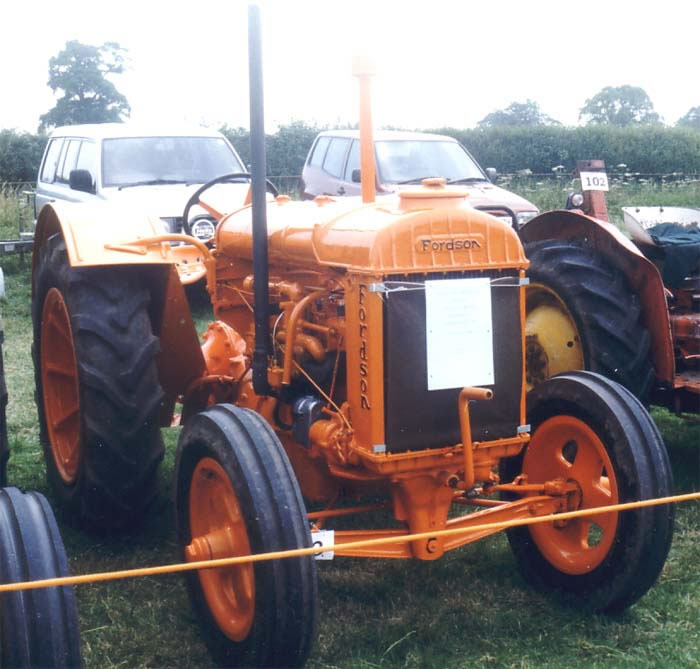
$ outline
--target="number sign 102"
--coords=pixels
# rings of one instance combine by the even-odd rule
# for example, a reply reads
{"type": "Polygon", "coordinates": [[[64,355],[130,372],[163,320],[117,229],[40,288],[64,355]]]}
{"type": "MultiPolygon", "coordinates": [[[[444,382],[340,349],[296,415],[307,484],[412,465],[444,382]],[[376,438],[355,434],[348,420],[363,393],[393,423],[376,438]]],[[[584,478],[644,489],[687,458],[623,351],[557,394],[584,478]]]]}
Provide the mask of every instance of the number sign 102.
{"type": "Polygon", "coordinates": [[[580,172],[580,177],[583,191],[608,191],[609,189],[607,174],[603,172],[580,172]]]}

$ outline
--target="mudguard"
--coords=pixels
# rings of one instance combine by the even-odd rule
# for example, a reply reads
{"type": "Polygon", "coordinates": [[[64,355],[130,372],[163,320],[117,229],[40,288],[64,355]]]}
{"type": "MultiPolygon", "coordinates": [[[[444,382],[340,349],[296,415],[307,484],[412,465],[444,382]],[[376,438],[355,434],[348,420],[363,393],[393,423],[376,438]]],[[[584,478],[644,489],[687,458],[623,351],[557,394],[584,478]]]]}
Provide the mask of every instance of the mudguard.
{"type": "Polygon", "coordinates": [[[54,202],[42,207],[37,222],[33,254],[33,268],[45,241],[56,232],[61,232],[65,241],[70,263],[74,267],[84,267],[102,265],[147,264],[176,265],[182,284],[190,284],[205,277],[206,271],[201,251],[192,245],[172,246],[169,242],[147,245],[134,244],[137,240],[157,237],[164,234],[163,225],[160,219],[146,215],[141,211],[104,202],[86,203],[54,202]]]}

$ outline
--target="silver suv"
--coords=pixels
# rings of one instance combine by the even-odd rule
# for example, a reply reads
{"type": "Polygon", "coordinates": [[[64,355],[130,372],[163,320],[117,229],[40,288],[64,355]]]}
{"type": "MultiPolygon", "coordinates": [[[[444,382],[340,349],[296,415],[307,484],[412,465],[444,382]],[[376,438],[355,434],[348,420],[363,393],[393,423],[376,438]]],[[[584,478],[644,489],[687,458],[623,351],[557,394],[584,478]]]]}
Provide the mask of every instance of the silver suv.
{"type": "MultiPolygon", "coordinates": [[[[197,127],[169,129],[140,127],[127,123],[106,123],[58,127],[51,133],[42,161],[38,177],[35,200],[35,217],[46,203],[58,200],[76,202],[106,200],[140,209],[162,219],[164,232],[181,232],[184,207],[198,186],[225,174],[245,172],[242,162],[232,145],[221,133],[197,127]]],[[[227,212],[243,204],[248,188],[248,183],[218,184],[207,192],[207,202],[220,212],[227,212]]],[[[213,217],[199,207],[193,207],[189,222],[193,235],[206,242],[213,236],[215,229],[213,217]]]]}
{"type": "MultiPolygon", "coordinates": [[[[498,217],[519,227],[539,213],[535,205],[521,197],[491,183],[496,174],[494,169],[483,170],[465,148],[454,138],[434,134],[398,131],[379,131],[374,133],[374,141],[378,194],[394,192],[410,184],[419,184],[424,178],[443,177],[450,183],[458,183],[469,190],[469,202],[474,206],[491,211],[498,217]],[[512,211],[517,220],[513,221],[507,211],[512,211]]],[[[307,157],[302,175],[301,199],[310,199],[319,195],[344,196],[361,194],[359,130],[333,130],[320,133],[316,138],[307,157]]]]}

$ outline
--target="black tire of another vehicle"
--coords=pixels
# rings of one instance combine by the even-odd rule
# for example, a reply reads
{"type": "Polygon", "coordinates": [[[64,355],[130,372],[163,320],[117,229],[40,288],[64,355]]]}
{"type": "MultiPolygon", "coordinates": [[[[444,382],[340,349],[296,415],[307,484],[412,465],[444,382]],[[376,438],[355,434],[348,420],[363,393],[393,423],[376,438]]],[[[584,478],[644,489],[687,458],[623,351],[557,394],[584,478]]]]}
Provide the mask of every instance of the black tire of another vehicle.
{"type": "Polygon", "coordinates": [[[529,274],[531,287],[544,286],[561,300],[575,322],[583,352],[585,369],[599,373],[623,385],[646,404],[654,379],[654,372],[651,360],[651,340],[648,330],[644,327],[639,299],[627,284],[621,272],[608,264],[595,252],[574,242],[549,239],[525,244],[525,252],[531,263],[529,274]]]}
{"type": "MultiPolygon", "coordinates": [[[[70,668],[81,667],[80,631],[75,600],[72,587],[62,586],[3,593],[0,599],[0,662],[2,666],[29,669],[33,667],[70,668]]],[[[2,488],[0,492],[0,582],[5,583],[22,582],[68,576],[68,564],[62,540],[51,509],[43,495],[35,492],[22,493],[15,488],[2,488]]]]}

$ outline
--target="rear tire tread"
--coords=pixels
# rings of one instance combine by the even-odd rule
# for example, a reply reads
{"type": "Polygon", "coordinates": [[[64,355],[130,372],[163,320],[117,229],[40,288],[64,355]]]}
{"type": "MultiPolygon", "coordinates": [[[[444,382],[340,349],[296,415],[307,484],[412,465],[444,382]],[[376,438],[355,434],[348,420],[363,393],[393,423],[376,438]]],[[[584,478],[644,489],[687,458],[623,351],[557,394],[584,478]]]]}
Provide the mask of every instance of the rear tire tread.
{"type": "Polygon", "coordinates": [[[160,407],[164,394],[158,382],[155,359],[159,349],[158,339],[153,335],[147,310],[149,294],[142,284],[139,268],[121,267],[71,268],[68,263],[65,243],[60,235],[53,235],[42,249],[36,277],[33,309],[34,331],[33,353],[40,425],[49,481],[61,501],[85,524],[100,530],[118,528],[137,521],[155,494],[156,469],[165,452],[159,429],[160,407]],[[58,288],[68,308],[78,369],[81,418],[81,457],[77,482],[67,485],[57,472],[48,438],[41,385],[41,319],[45,296],[52,287],[58,288]]]}
{"type": "Polygon", "coordinates": [[[648,398],[655,376],[651,360],[651,338],[643,323],[640,303],[637,296],[627,285],[621,273],[613,267],[605,265],[597,254],[575,242],[549,239],[525,244],[525,252],[531,263],[529,274],[531,282],[545,285],[562,299],[576,323],[583,349],[586,369],[603,374],[623,385],[644,402],[648,398]]]}

